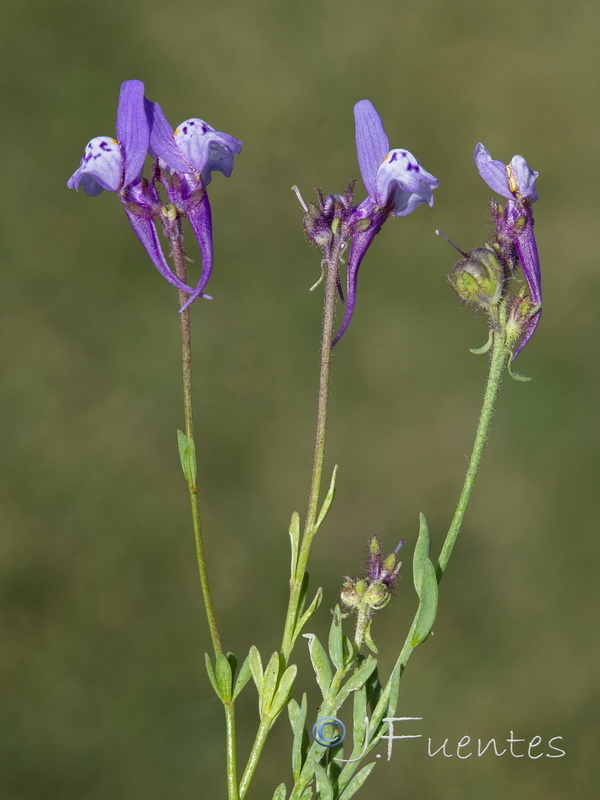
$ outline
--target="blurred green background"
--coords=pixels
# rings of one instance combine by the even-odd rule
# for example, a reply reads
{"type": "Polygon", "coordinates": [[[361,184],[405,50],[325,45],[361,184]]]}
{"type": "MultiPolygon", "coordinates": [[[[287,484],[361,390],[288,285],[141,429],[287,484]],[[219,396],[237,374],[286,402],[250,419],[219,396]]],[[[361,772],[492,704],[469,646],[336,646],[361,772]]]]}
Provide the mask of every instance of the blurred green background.
{"type": "MultiPolygon", "coordinates": [[[[114,195],[91,199],[65,189],[90,137],[113,133],[119,84],[138,77],[174,124],[195,115],[245,141],[232,178],[212,182],[216,267],[209,287],[216,300],[194,306],[195,375],[203,512],[216,606],[225,644],[242,657],[254,641],[266,658],[278,646],[287,582],[289,515],[305,509],[312,446],[321,299],[307,290],[319,273],[319,256],[304,240],[293,183],[308,197],[314,184],[334,193],[358,176],[351,106],[364,96],[376,103],[393,145],[407,147],[441,180],[433,209],[388,222],[363,263],[356,316],[335,357],[326,470],[340,464],[336,502],[314,549],[312,579],[326,589],[321,614],[310,629],[323,633],[343,575],[357,574],[373,531],[391,548],[404,536],[410,557],[420,510],[427,514],[439,547],[463,478],[487,365],[467,351],[485,340],[485,320],[462,312],[445,278],[456,256],[433,232],[438,226],[467,250],[489,236],[488,190],[476,173],[471,155],[478,140],[503,161],[520,152],[539,173],[536,229],[543,266],[545,313],[538,332],[518,361],[532,383],[505,382],[479,484],[443,587],[435,636],[416,652],[403,679],[399,715],[424,717],[416,730],[439,747],[445,738],[564,737],[565,758],[429,758],[425,739],[398,743],[389,762],[382,759],[360,797],[457,799],[596,797],[598,732],[598,391],[598,172],[600,7],[592,0],[507,0],[503,3],[371,0],[160,2],[3,0],[0,39],[3,125],[1,244],[0,533],[1,650],[0,796],[3,800],[223,798],[223,722],[200,662],[209,640],[201,609],[185,489],[179,470],[175,431],[181,424],[177,296],[149,264],[114,195]]],[[[395,601],[375,623],[385,672],[402,641],[416,603],[408,569],[395,601]]],[[[290,779],[288,721],[280,720],[249,798],[270,798],[277,782],[290,779]]],[[[247,753],[258,715],[250,688],[239,702],[240,758],[247,753]]],[[[318,700],[302,645],[297,652],[315,715],[318,700]]]]}

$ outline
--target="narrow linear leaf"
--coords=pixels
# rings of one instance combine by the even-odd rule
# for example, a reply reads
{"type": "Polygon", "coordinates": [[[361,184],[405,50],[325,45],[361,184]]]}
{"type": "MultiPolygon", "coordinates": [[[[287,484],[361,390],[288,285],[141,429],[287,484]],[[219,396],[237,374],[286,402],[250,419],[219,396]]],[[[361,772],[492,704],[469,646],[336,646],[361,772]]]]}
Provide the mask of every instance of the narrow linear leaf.
{"type": "Polygon", "coordinates": [[[280,663],[279,654],[274,651],[264,671],[263,684],[261,695],[261,712],[265,715],[269,714],[273,698],[277,687],[280,663]]]}
{"type": "Polygon", "coordinates": [[[300,528],[300,520],[298,512],[294,511],[291,520],[289,528],[289,532],[291,547],[290,583],[291,581],[292,583],[295,577],[299,550],[300,528]]]}
{"type": "Polygon", "coordinates": [[[322,600],[323,592],[322,587],[319,587],[312,602],[300,619],[296,627],[294,635],[294,640],[299,636],[303,628],[320,606],[322,600]]]}
{"type": "Polygon", "coordinates": [[[328,643],[329,655],[334,666],[338,669],[342,669],[344,665],[343,640],[343,635],[341,611],[338,604],[333,611],[333,617],[330,629],[328,643]]]}
{"type": "Polygon", "coordinates": [[[338,466],[335,464],[333,471],[329,489],[324,501],[315,526],[315,531],[318,530],[324,520],[325,519],[333,501],[335,493],[335,485],[338,466]]]}
{"type": "Polygon", "coordinates": [[[207,652],[205,655],[205,665],[209,680],[217,696],[222,700],[220,691],[212,665],[210,657],[207,652]]]}
{"type": "Polygon", "coordinates": [[[377,662],[372,656],[368,656],[361,666],[349,679],[341,688],[335,700],[335,707],[338,708],[351,692],[355,691],[362,688],[376,667],[377,662]]]}
{"type": "Polygon", "coordinates": [[[216,657],[215,677],[220,691],[219,695],[223,701],[227,702],[231,700],[232,680],[232,675],[231,666],[227,658],[223,653],[219,653],[216,657]]]}
{"type": "Polygon", "coordinates": [[[410,643],[413,648],[423,642],[431,632],[436,617],[438,597],[438,586],[435,568],[430,560],[425,559],[420,586],[418,592],[420,600],[416,618],[413,626],[414,630],[410,643]]]}
{"type": "Polygon", "coordinates": [[[263,670],[261,657],[257,648],[253,645],[250,649],[248,657],[248,661],[250,669],[260,698],[262,694],[263,684],[263,670]]]}
{"type": "Polygon", "coordinates": [[[353,710],[353,738],[354,748],[353,752],[361,753],[363,746],[366,732],[365,719],[367,716],[367,688],[365,684],[361,689],[356,691],[354,695],[353,710]]]}
{"type": "Polygon", "coordinates": [[[308,640],[309,654],[323,698],[327,697],[328,692],[333,676],[329,660],[325,650],[315,635],[310,633],[307,633],[302,636],[308,640]]]}
{"type": "Polygon", "coordinates": [[[292,748],[292,767],[295,783],[300,775],[305,758],[308,739],[305,728],[306,719],[308,706],[306,693],[303,693],[301,706],[292,698],[288,704],[288,714],[291,726],[294,736],[292,748]]]}
{"type": "Polygon", "coordinates": [[[374,761],[367,765],[357,773],[347,785],[341,794],[339,800],[350,800],[362,786],[377,763],[374,761]]]}
{"type": "Polygon", "coordinates": [[[316,780],[316,785],[318,792],[318,800],[334,800],[334,793],[326,771],[320,764],[316,763],[314,767],[314,772],[316,780]]]}
{"type": "Polygon", "coordinates": [[[189,438],[182,430],[177,431],[179,454],[183,473],[187,483],[190,488],[196,487],[196,464],[195,445],[193,439],[189,438]]]}
{"type": "Polygon", "coordinates": [[[430,531],[425,515],[420,513],[420,524],[418,538],[415,547],[413,558],[413,580],[416,592],[420,596],[419,590],[422,578],[425,561],[429,558],[431,542],[430,531]]]}
{"type": "Polygon", "coordinates": [[[247,683],[252,675],[248,656],[244,661],[235,682],[232,697],[235,700],[247,683]]]}
{"type": "Polygon", "coordinates": [[[272,716],[277,716],[287,701],[297,674],[297,665],[290,665],[283,674],[279,683],[271,704],[271,708],[270,712],[272,716]]]}
{"type": "Polygon", "coordinates": [[[285,783],[281,783],[276,789],[274,794],[272,800],[285,800],[287,792],[285,783]]]}

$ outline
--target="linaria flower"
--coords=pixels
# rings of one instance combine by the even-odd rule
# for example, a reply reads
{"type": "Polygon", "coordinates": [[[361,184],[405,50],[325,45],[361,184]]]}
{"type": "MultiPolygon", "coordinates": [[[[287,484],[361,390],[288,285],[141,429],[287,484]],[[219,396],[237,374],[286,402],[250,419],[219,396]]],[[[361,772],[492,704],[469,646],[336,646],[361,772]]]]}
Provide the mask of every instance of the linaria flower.
{"type": "Polygon", "coordinates": [[[119,100],[116,129],[117,139],[98,137],[89,141],[79,168],[68,181],[67,187],[77,189],[82,186],[87,195],[97,196],[104,190],[115,192],[123,204],[128,220],[161,275],[179,290],[190,296],[181,311],[198,297],[209,297],[203,293],[213,265],[211,213],[205,187],[210,181],[212,171],[219,170],[229,177],[233,167],[233,155],[241,152],[241,142],[226,134],[219,133],[201,120],[188,120],[173,133],[161,108],[144,97],[144,84],[137,79],[122,83],[119,100]],[[198,284],[194,289],[175,275],[168,265],[159,242],[154,221],[159,220],[169,241],[181,235],[178,220],[188,216],[202,255],[202,270],[198,284]],[[157,158],[150,182],[141,176],[147,154],[157,158]],[[165,204],[159,194],[158,185],[163,185],[170,203],[165,204]]]}
{"type": "Polygon", "coordinates": [[[357,155],[361,174],[368,197],[352,211],[353,233],[348,257],[346,310],[342,324],[332,343],[337,343],[345,332],[351,320],[355,306],[359,267],[368,248],[388,217],[399,217],[408,215],[419,205],[423,203],[433,206],[433,189],[439,185],[438,180],[420,165],[418,160],[406,149],[389,149],[389,141],[380,118],[372,103],[368,100],[360,100],[354,108],[357,155]]]}
{"type": "Polygon", "coordinates": [[[534,232],[532,205],[538,198],[536,183],[538,172],[532,170],[523,157],[515,155],[509,165],[494,159],[480,142],[475,148],[474,159],[480,175],[490,188],[507,199],[506,208],[496,210],[496,223],[499,246],[509,249],[513,247],[522,268],[529,291],[532,308],[540,307],[523,323],[522,336],[514,357],[519,353],[531,338],[540,320],[542,297],[540,263],[534,232]]]}

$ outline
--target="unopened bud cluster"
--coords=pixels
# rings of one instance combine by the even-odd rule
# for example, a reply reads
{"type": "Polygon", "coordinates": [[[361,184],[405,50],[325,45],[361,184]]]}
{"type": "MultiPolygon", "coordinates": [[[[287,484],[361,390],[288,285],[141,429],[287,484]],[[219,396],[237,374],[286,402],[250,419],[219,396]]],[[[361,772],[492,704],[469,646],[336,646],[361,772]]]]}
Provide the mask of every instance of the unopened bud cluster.
{"type": "Polygon", "coordinates": [[[358,579],[353,579],[347,576],[341,589],[341,600],[345,608],[357,614],[355,641],[358,647],[362,646],[364,640],[374,649],[369,631],[371,619],[375,611],[379,611],[390,602],[402,565],[397,559],[397,554],[404,541],[400,542],[395,550],[383,558],[379,538],[374,534],[369,543],[369,558],[365,577],[358,579]]]}

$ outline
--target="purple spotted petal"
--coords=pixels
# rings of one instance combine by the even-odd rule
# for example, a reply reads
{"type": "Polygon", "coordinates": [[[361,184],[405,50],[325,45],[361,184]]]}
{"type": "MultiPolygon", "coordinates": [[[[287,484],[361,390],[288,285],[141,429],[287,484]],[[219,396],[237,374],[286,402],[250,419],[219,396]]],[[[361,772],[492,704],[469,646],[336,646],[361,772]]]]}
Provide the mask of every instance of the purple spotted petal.
{"type": "Polygon", "coordinates": [[[142,170],[148,152],[149,140],[149,125],[144,105],[144,84],[138,80],[130,80],[122,83],[119,98],[116,127],[117,139],[121,147],[124,164],[124,171],[122,187],[126,187],[138,179],[142,170]]]}
{"type": "Polygon", "coordinates": [[[509,187],[506,170],[506,166],[503,162],[492,159],[490,154],[482,143],[478,143],[475,149],[474,156],[475,162],[480,175],[492,190],[506,198],[511,199],[513,196],[509,187]]]}
{"type": "Polygon", "coordinates": [[[153,157],[157,156],[162,160],[162,165],[167,167],[171,171],[181,174],[192,173],[194,169],[191,163],[187,161],[175,142],[174,133],[160,105],[156,103],[145,100],[146,110],[150,123],[150,150],[153,157]]]}
{"type": "Polygon", "coordinates": [[[518,196],[524,199],[528,199],[532,203],[537,201],[538,195],[535,185],[539,173],[529,168],[528,164],[522,156],[516,155],[511,160],[509,167],[517,187],[516,191],[518,196]]]}
{"type": "Polygon", "coordinates": [[[174,134],[176,143],[182,154],[197,172],[201,173],[203,182],[206,186],[210,183],[212,171],[220,171],[228,178],[231,174],[234,162],[233,155],[241,153],[242,143],[230,135],[217,131],[201,119],[192,118],[185,121],[178,126],[174,134]]]}
{"type": "Polygon", "coordinates": [[[110,137],[102,136],[91,140],[86,147],[79,167],[67,183],[68,188],[78,190],[80,184],[88,196],[98,196],[103,190],[118,191],[121,185],[123,162],[119,143],[110,137]]]}
{"type": "Polygon", "coordinates": [[[153,220],[150,218],[133,213],[124,205],[125,212],[132,227],[160,274],[170,283],[178,289],[188,294],[193,294],[194,290],[182,281],[172,272],[167,263],[161,248],[153,220]]]}
{"type": "Polygon", "coordinates": [[[367,192],[370,197],[374,198],[376,191],[376,175],[389,150],[389,141],[382,124],[381,118],[370,101],[365,99],[358,102],[354,107],[356,144],[358,161],[362,178],[367,192]]]}
{"type": "Polygon", "coordinates": [[[379,205],[387,206],[388,202],[392,204],[390,214],[397,217],[409,215],[420,203],[427,203],[431,208],[433,204],[433,189],[439,185],[438,180],[420,165],[418,160],[409,152],[405,150],[397,149],[389,152],[384,161],[379,168],[376,179],[376,198],[379,205]]]}

